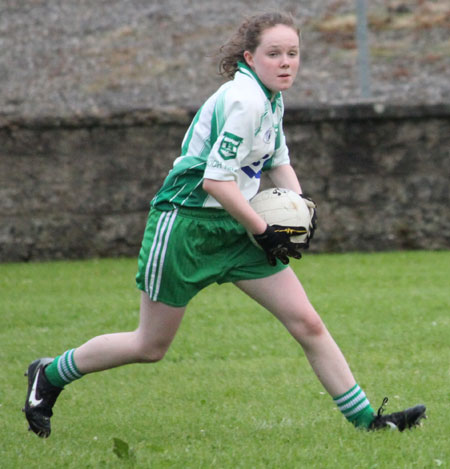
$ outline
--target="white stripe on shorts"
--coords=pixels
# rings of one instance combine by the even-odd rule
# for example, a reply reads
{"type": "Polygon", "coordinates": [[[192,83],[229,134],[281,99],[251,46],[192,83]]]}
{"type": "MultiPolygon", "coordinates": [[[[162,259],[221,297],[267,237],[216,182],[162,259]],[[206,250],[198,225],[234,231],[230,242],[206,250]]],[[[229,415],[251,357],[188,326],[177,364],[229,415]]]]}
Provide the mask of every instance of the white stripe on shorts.
{"type": "Polygon", "coordinates": [[[152,245],[147,262],[145,274],[145,287],[146,291],[150,296],[149,289],[149,275],[151,264],[151,260],[153,256],[157,243],[156,241],[160,232],[161,224],[165,218],[168,212],[163,212],[160,216],[156,228],[154,238],[152,245]]]}
{"type": "Polygon", "coordinates": [[[161,283],[163,267],[166,253],[167,251],[167,246],[169,241],[170,235],[178,210],[175,210],[171,217],[170,218],[166,236],[165,236],[163,249],[161,255],[160,267],[159,269],[157,281],[155,290],[154,295],[155,298],[157,298],[159,293],[161,283]]]}
{"type": "Polygon", "coordinates": [[[157,225],[154,238],[148,260],[145,277],[146,292],[153,301],[157,301],[159,291],[161,282],[166,251],[171,232],[178,210],[176,209],[173,211],[165,212],[161,215],[157,225]]]}

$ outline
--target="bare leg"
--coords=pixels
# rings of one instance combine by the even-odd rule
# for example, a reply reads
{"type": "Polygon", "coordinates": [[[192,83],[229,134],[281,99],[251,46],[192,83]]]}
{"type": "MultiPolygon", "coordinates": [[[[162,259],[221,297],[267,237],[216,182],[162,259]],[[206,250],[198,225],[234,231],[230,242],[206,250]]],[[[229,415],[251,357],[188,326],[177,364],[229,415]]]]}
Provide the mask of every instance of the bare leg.
{"type": "Polygon", "coordinates": [[[325,326],[318,314],[309,301],[303,287],[290,267],[268,278],[240,281],[235,284],[243,291],[275,315],[284,325],[292,335],[301,345],[315,373],[325,388],[332,397],[345,393],[355,384],[355,380],[347,363],[342,353],[325,326]]]}
{"type": "Polygon", "coordinates": [[[174,338],[183,317],[185,309],[184,307],[178,308],[151,301],[146,294],[142,292],[140,312],[140,322],[138,328],[134,331],[101,335],[90,340],[75,350],[74,358],[80,372],[84,374],[107,369],[131,363],[144,362],[155,362],[161,360],[164,356],[174,338]]]}

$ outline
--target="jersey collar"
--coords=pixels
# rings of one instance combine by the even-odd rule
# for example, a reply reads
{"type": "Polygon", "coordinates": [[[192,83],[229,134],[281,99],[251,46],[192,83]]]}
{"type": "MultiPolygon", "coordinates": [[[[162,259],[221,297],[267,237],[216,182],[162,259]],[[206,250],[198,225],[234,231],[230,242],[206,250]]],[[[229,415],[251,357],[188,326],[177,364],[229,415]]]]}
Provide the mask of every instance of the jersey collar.
{"type": "Polygon", "coordinates": [[[281,92],[274,93],[263,84],[255,72],[246,64],[242,62],[238,62],[238,71],[246,75],[251,77],[256,80],[259,85],[272,105],[272,110],[274,111],[276,107],[276,103],[281,96],[281,92]]]}

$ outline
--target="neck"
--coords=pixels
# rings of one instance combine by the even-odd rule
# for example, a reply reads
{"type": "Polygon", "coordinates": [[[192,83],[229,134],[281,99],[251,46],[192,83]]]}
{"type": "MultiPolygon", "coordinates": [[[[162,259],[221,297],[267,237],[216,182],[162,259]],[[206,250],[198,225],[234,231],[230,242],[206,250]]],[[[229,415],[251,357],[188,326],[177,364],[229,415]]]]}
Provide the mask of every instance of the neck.
{"type": "Polygon", "coordinates": [[[256,80],[260,86],[263,90],[267,98],[272,102],[279,96],[280,92],[273,91],[266,87],[259,78],[258,76],[252,68],[247,64],[243,62],[238,62],[238,69],[242,71],[246,71],[250,73],[256,80]]]}

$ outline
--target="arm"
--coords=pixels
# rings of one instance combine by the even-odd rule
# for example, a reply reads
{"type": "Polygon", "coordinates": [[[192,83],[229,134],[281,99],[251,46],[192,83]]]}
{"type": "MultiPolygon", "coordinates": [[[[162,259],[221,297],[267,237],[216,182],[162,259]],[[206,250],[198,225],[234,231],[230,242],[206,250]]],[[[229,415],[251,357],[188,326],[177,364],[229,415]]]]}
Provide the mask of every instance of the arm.
{"type": "Polygon", "coordinates": [[[249,231],[254,234],[261,234],[266,230],[267,224],[252,208],[239,189],[235,181],[221,181],[205,178],[203,182],[203,189],[220,203],[230,214],[234,218],[244,226],[249,231]]]}
{"type": "Polygon", "coordinates": [[[277,166],[267,171],[267,174],[273,183],[276,187],[288,189],[292,190],[298,194],[301,194],[302,192],[301,186],[297,177],[294,170],[290,164],[284,164],[286,165],[277,166]]]}
{"type": "Polygon", "coordinates": [[[284,265],[289,263],[288,255],[295,258],[301,258],[301,254],[290,241],[289,235],[286,232],[285,227],[280,227],[276,225],[269,226],[253,209],[240,191],[235,181],[221,181],[205,178],[203,182],[203,189],[220,202],[224,209],[228,211],[230,215],[243,225],[247,230],[253,234],[255,240],[266,253],[269,264],[275,266],[277,257],[284,265]]]}
{"type": "Polygon", "coordinates": [[[276,187],[284,188],[292,190],[303,197],[310,212],[311,221],[309,228],[309,236],[306,245],[308,247],[309,240],[313,238],[315,230],[317,226],[317,222],[316,203],[311,199],[303,195],[302,189],[294,170],[290,164],[280,165],[268,170],[268,175],[276,187]]]}

